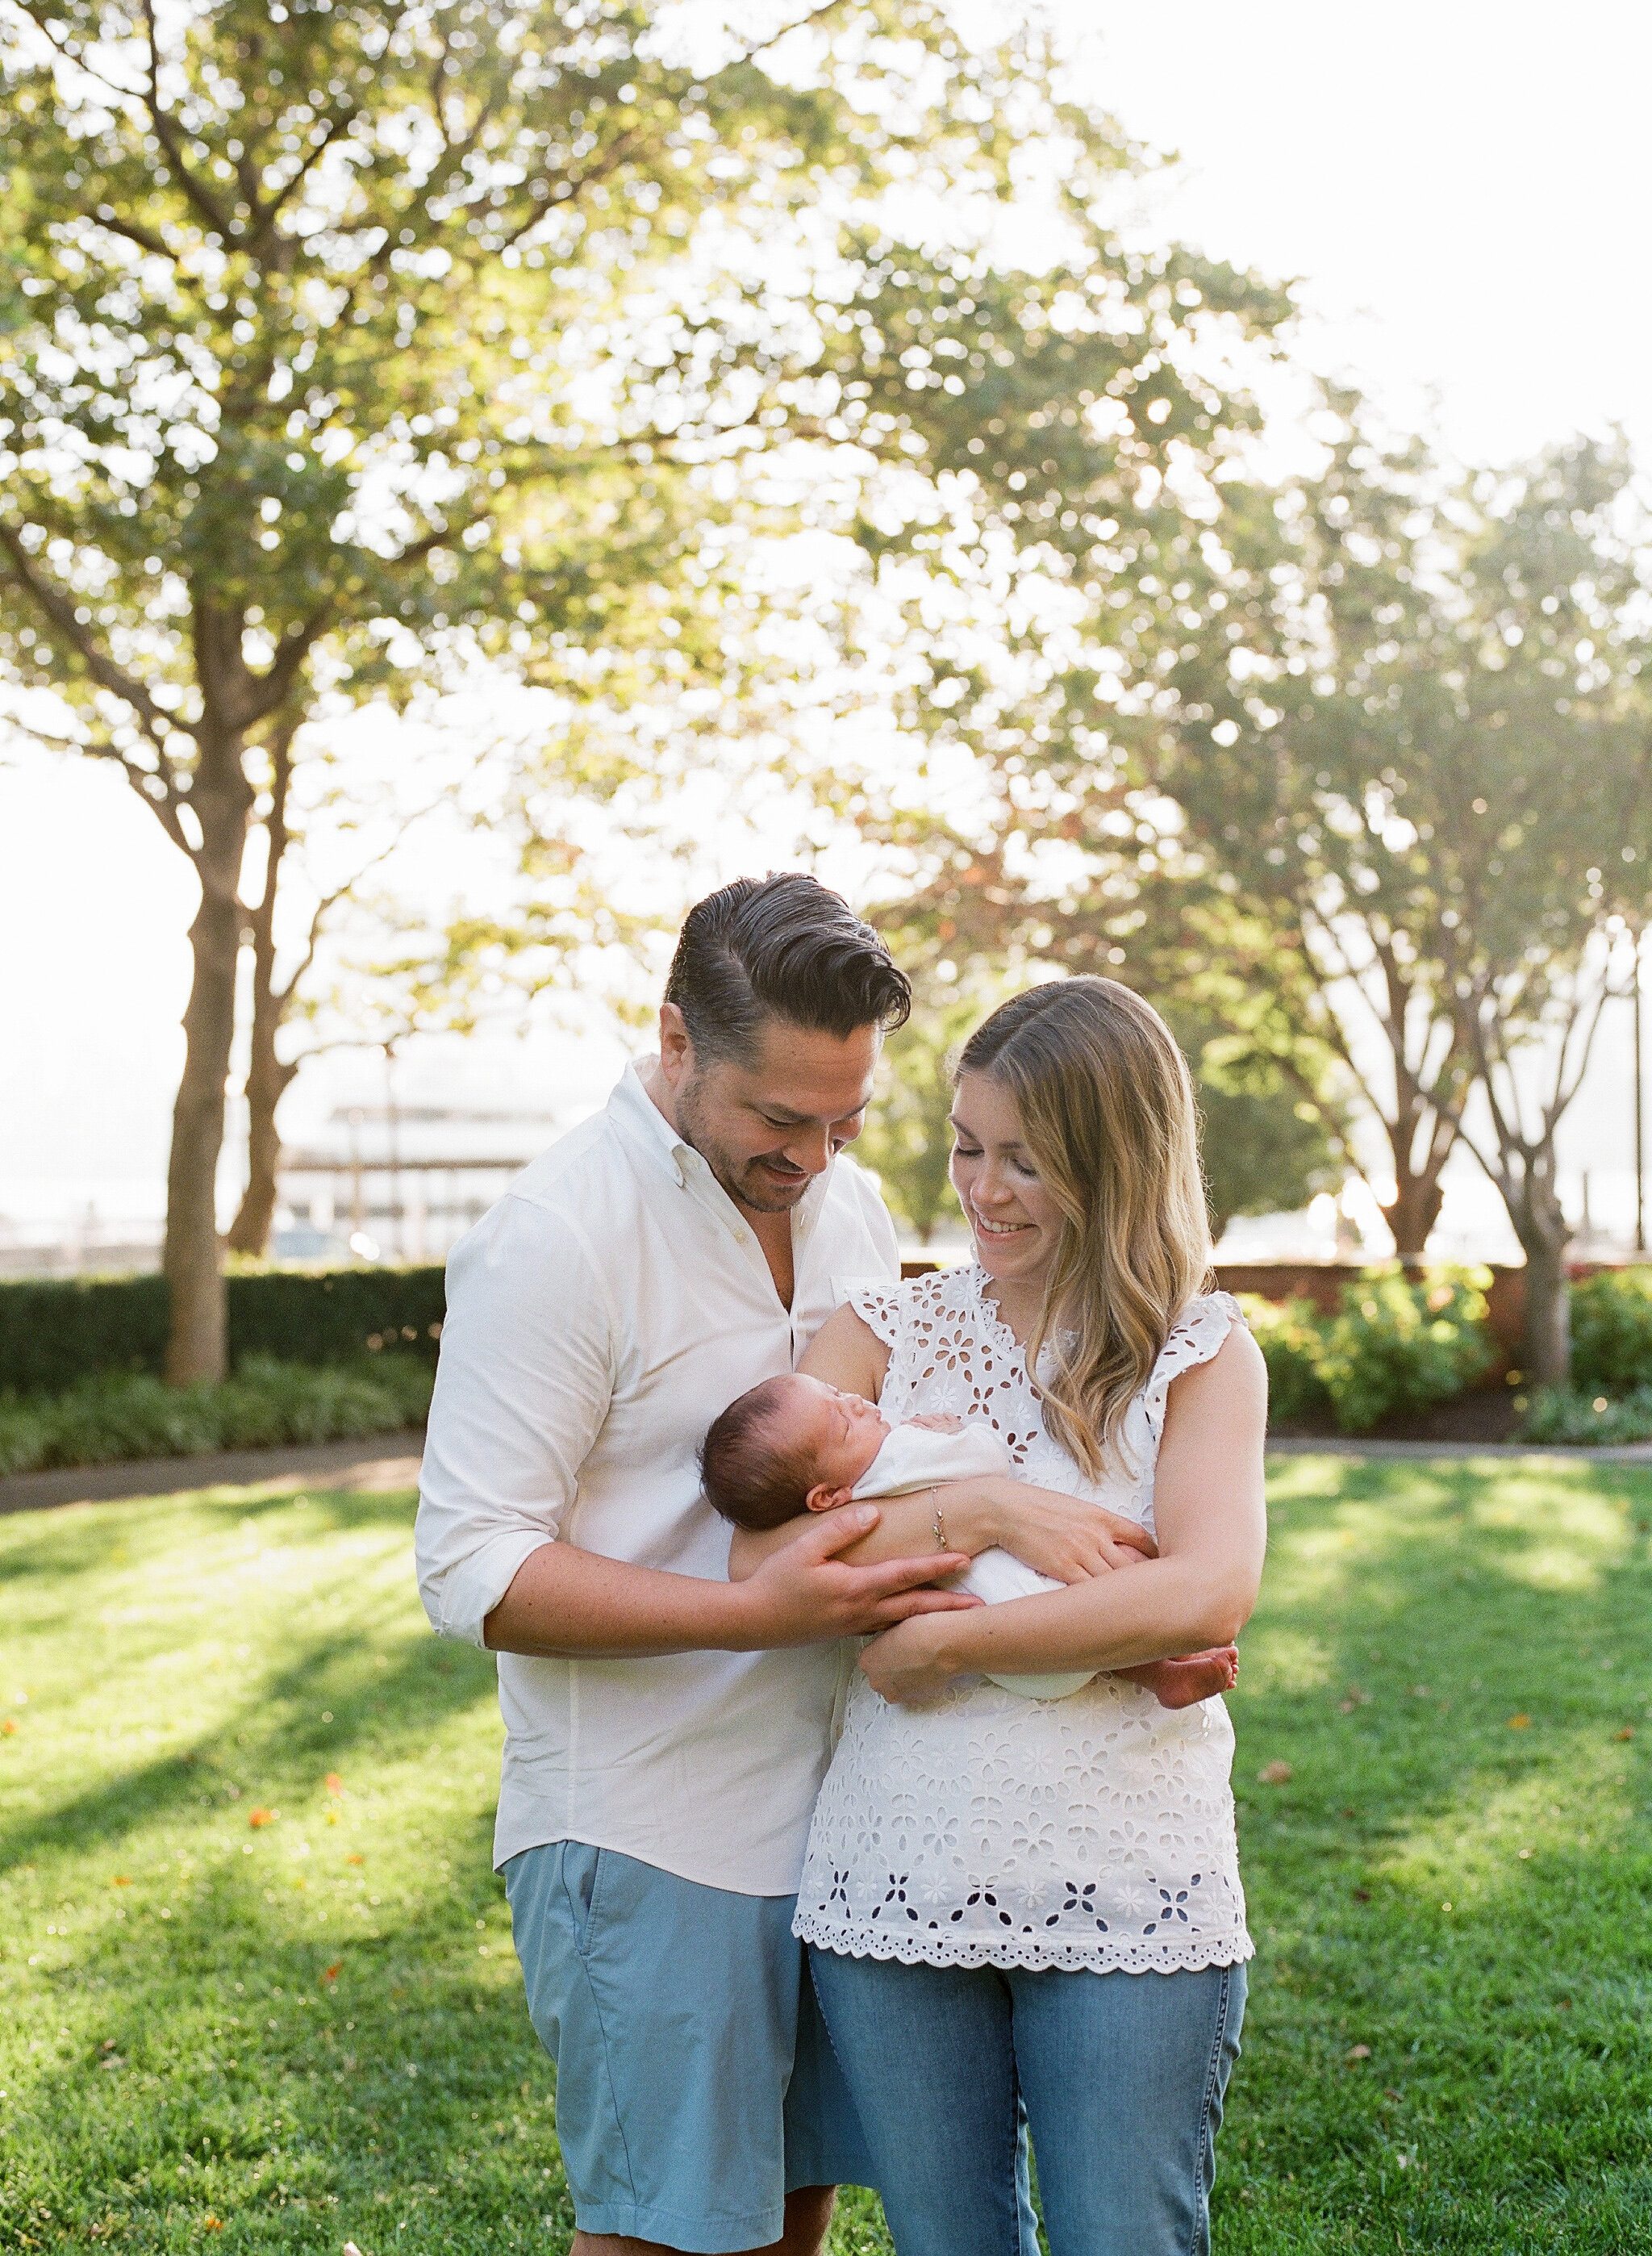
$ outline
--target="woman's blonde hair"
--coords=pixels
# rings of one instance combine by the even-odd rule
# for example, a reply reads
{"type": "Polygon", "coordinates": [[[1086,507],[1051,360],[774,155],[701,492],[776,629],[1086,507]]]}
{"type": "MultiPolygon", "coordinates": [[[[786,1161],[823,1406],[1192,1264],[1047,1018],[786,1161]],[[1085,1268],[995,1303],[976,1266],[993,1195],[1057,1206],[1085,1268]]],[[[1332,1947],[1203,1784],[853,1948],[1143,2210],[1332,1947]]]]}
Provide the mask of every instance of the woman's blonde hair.
{"type": "Polygon", "coordinates": [[[1081,976],[1035,986],[995,1010],[964,1045],[959,1072],[986,1074],[1015,1098],[1025,1146],[1040,1178],[1062,1213],[1063,1225],[1027,1360],[1049,1431],[1092,1478],[1098,1478],[1129,1400],[1147,1382],[1175,1320],[1189,1299],[1210,1286],[1213,1248],[1198,1152],[1197,1117],[1191,1078],[1182,1053],[1159,1015],[1129,988],[1110,979],[1081,976]]]}

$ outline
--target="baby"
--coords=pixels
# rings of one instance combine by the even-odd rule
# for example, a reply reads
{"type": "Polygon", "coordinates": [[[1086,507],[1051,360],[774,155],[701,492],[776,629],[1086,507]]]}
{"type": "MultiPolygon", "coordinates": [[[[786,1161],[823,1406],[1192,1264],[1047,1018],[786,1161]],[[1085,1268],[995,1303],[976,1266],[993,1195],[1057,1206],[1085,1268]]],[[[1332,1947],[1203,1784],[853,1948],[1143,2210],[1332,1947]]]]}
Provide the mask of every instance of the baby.
{"type": "MultiPolygon", "coordinates": [[[[989,1475],[1015,1476],[1014,1461],[1002,1436],[986,1421],[924,1416],[892,1427],[874,1403],[797,1374],[769,1379],[734,1401],[710,1427],[700,1450],[701,1477],[707,1499],[739,1528],[769,1531],[806,1512],[828,1512],[853,1503],[989,1475]]],[[[1182,1708],[1233,1687],[1235,1671],[1229,1650],[1150,1663],[1115,1673],[1151,1689],[1167,1708],[1182,1708]]],[[[951,1585],[993,1604],[1065,1587],[998,1547],[981,1552],[951,1585]]],[[[992,1674],[990,1680],[1023,1696],[1048,1700],[1067,1696],[1092,1681],[1093,1670],[1046,1674],[992,1674]]]]}

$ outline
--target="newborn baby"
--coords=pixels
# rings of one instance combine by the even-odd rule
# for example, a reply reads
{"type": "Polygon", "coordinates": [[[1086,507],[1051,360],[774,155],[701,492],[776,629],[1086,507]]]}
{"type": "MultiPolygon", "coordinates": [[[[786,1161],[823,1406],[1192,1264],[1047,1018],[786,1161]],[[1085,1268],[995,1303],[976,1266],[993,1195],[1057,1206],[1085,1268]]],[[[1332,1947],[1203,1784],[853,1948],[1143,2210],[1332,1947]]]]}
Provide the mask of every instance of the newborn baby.
{"type": "MultiPolygon", "coordinates": [[[[989,1475],[1016,1477],[1011,1453],[997,1431],[983,1421],[921,1417],[891,1428],[875,1403],[797,1373],[768,1380],[739,1398],[712,1424],[700,1449],[704,1492],[717,1510],[740,1528],[770,1531],[805,1512],[827,1512],[850,1504],[989,1475]]],[[[1115,1673],[1153,1690],[1164,1706],[1178,1709],[1230,1688],[1235,1677],[1230,1653],[1223,1653],[1149,1663],[1115,1673]]],[[[999,1547],[981,1552],[951,1585],[992,1604],[1065,1587],[999,1547]]],[[[1092,1681],[1093,1670],[1044,1674],[991,1674],[991,1680],[1023,1696],[1049,1700],[1067,1696],[1092,1681]]]]}

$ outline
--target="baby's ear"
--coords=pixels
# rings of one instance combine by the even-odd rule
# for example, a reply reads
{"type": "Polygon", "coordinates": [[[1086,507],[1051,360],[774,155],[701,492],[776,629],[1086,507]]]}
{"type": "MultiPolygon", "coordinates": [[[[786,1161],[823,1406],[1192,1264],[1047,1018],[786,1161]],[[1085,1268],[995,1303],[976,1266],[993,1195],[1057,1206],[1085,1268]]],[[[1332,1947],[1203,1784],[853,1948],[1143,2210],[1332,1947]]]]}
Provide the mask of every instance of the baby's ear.
{"type": "Polygon", "coordinates": [[[839,1508],[852,1500],[852,1488],[848,1485],[830,1486],[821,1482],[808,1491],[805,1499],[805,1509],[812,1512],[821,1512],[839,1508]]]}

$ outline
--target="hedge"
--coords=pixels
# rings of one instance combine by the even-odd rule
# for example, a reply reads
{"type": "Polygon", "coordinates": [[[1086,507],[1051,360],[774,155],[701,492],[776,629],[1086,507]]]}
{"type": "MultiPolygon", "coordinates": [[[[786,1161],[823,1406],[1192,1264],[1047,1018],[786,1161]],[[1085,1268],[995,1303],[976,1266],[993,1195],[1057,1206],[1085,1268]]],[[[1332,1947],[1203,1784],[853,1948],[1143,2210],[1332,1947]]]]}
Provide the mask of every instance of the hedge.
{"type": "Polygon", "coordinates": [[[1320,1424],[1328,1414],[1341,1432],[1367,1433],[1388,1416],[1421,1412],[1466,1391],[1495,1361],[1495,1346],[1487,1323],[1487,1272],[1442,1267],[1418,1280],[1407,1279],[1396,1266],[1368,1271],[1343,1287],[1336,1315],[1324,1317],[1305,1299],[1275,1304],[1241,1294],[1241,1305],[1269,1366],[1271,1421],[1276,1425],[1320,1424]]]}
{"type": "Polygon", "coordinates": [[[428,1362],[404,1350],[360,1357],[348,1366],[320,1368],[249,1355],[235,1378],[172,1389],[149,1373],[104,1373],[86,1377],[56,1396],[0,1397],[0,1476],[39,1470],[369,1436],[418,1427],[427,1412],[433,1375],[428,1362]]]}
{"type": "MultiPolygon", "coordinates": [[[[438,1265],[402,1268],[347,1268],[328,1272],[274,1270],[233,1273],[228,1279],[229,1361],[233,1370],[251,1356],[322,1366],[353,1361],[390,1346],[432,1363],[445,1310],[444,1271],[438,1265]]],[[[0,1281],[0,1392],[60,1394],[84,1378],[104,1372],[159,1372],[164,1362],[168,1292],[163,1277],[148,1274],[117,1278],[0,1281]]]]}

